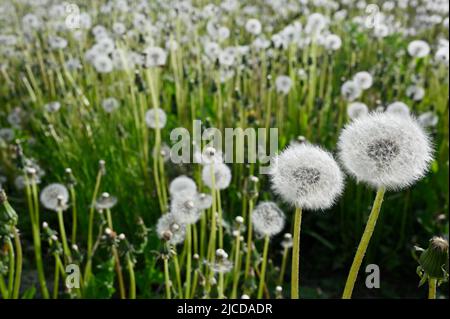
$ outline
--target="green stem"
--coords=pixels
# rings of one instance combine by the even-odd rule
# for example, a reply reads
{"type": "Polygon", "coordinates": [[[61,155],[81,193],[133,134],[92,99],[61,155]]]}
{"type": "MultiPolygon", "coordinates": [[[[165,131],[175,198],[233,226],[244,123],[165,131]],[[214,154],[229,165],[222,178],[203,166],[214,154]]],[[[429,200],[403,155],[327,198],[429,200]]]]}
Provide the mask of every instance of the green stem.
{"type": "Polygon", "coordinates": [[[385,192],[385,187],[380,187],[377,192],[375,200],[366,226],[355,256],[348,276],[345,288],[343,294],[342,299],[351,299],[352,294],[353,290],[359,270],[361,265],[368,246],[370,240],[374,231],[381,207],[383,200],[385,192]]]}
{"type": "Polygon", "coordinates": [[[130,283],[129,296],[130,299],[136,299],[136,283],[135,278],[134,265],[129,254],[127,254],[127,265],[129,273],[129,279],[130,283]]]}
{"type": "Polygon", "coordinates": [[[22,255],[22,248],[21,244],[20,237],[18,230],[14,227],[13,230],[16,255],[17,260],[16,261],[16,267],[15,274],[14,287],[12,297],[13,299],[17,299],[19,298],[20,286],[21,282],[22,266],[23,262],[22,255]]]}
{"type": "Polygon", "coordinates": [[[251,220],[253,208],[253,201],[251,198],[249,201],[248,216],[247,221],[248,219],[248,225],[247,246],[246,258],[245,273],[245,279],[247,279],[250,271],[251,258],[252,250],[252,222],[251,220]]]}
{"type": "Polygon", "coordinates": [[[436,293],[437,283],[437,279],[435,278],[429,278],[429,290],[428,299],[436,299],[436,293]]]}
{"type": "Polygon", "coordinates": [[[278,284],[281,286],[283,283],[286,267],[287,263],[287,259],[289,251],[289,248],[287,247],[285,247],[283,253],[282,262],[280,271],[280,275],[278,280],[278,284]]]}
{"type": "Polygon", "coordinates": [[[70,189],[70,191],[72,199],[71,198],[72,204],[72,229],[71,240],[72,244],[76,244],[76,240],[77,224],[77,216],[76,199],[76,195],[75,190],[73,186],[71,186],[70,189]]]}
{"type": "Polygon", "coordinates": [[[7,239],[7,246],[9,258],[9,270],[8,289],[8,294],[11,298],[12,296],[14,287],[15,259],[15,254],[13,246],[11,241],[9,237],[7,239]]]}
{"type": "Polygon", "coordinates": [[[300,237],[301,227],[302,213],[302,209],[297,207],[295,213],[294,229],[293,246],[292,258],[291,281],[291,299],[299,299],[299,270],[300,248],[300,237]]]}
{"type": "Polygon", "coordinates": [[[191,228],[192,230],[193,225],[186,225],[186,238],[187,244],[186,249],[187,247],[187,253],[186,258],[187,256],[186,267],[186,273],[185,292],[185,298],[189,298],[189,295],[191,287],[191,270],[192,250],[192,243],[191,228]]]}
{"type": "Polygon", "coordinates": [[[260,276],[260,281],[259,285],[257,298],[260,299],[263,297],[263,292],[265,284],[265,276],[267,264],[267,260],[268,250],[270,239],[268,235],[266,235],[265,238],[264,242],[263,257],[260,276]]]}
{"type": "Polygon", "coordinates": [[[61,238],[63,246],[64,253],[66,262],[69,262],[71,259],[71,252],[68,245],[67,240],[64,223],[62,210],[58,210],[57,214],[58,216],[59,227],[61,235],[61,238]]]}
{"type": "Polygon", "coordinates": [[[164,267],[165,283],[166,297],[167,299],[171,299],[171,295],[170,280],[169,274],[168,259],[166,256],[164,259],[164,267]]]}
{"type": "Polygon", "coordinates": [[[55,263],[54,278],[53,295],[53,299],[58,299],[59,281],[59,274],[60,272],[58,266],[58,260],[56,255],[55,257],[55,263]]]}
{"type": "Polygon", "coordinates": [[[240,236],[241,238],[240,232],[236,237],[235,255],[234,270],[233,283],[231,296],[232,300],[237,298],[237,290],[239,281],[241,264],[241,260],[240,241],[240,236]]]}

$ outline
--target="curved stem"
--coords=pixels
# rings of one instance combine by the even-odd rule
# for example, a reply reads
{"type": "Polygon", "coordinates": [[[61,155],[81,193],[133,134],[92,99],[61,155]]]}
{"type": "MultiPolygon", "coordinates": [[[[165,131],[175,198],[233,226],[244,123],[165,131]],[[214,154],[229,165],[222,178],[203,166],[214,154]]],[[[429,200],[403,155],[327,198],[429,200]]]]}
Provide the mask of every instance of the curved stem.
{"type": "Polygon", "coordinates": [[[129,279],[130,283],[129,296],[130,299],[136,299],[136,283],[135,278],[134,265],[129,254],[127,254],[127,265],[129,273],[129,279]]]}
{"type": "Polygon", "coordinates": [[[299,269],[300,247],[300,234],[301,230],[302,210],[301,208],[296,208],[295,214],[294,227],[293,248],[292,257],[291,292],[291,299],[299,299],[299,269]]]}
{"type": "Polygon", "coordinates": [[[265,238],[264,242],[263,257],[260,276],[260,281],[259,285],[257,298],[260,299],[263,297],[263,291],[265,284],[265,277],[267,262],[268,249],[269,245],[270,239],[268,235],[266,235],[265,238]]]}
{"type": "Polygon", "coordinates": [[[361,265],[368,246],[370,240],[374,231],[384,197],[385,191],[385,187],[380,187],[377,192],[375,200],[366,226],[351,267],[343,294],[342,299],[350,299],[352,295],[353,290],[359,270],[361,265]]]}

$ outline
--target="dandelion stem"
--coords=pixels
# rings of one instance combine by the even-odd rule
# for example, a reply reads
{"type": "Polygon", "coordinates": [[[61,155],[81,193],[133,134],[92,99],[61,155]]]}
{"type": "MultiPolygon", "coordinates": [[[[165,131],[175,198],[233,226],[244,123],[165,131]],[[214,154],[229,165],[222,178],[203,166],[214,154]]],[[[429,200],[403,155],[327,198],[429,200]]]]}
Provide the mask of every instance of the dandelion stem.
{"type": "Polygon", "coordinates": [[[292,258],[291,291],[291,299],[299,299],[299,271],[300,249],[300,234],[301,230],[302,210],[301,208],[297,207],[295,213],[294,229],[293,246],[292,258]]]}
{"type": "Polygon", "coordinates": [[[71,240],[72,244],[75,244],[76,243],[77,223],[77,217],[76,198],[76,194],[73,185],[70,186],[70,190],[72,205],[72,229],[71,240]]]}
{"type": "Polygon", "coordinates": [[[15,274],[14,287],[12,297],[14,299],[18,299],[19,295],[21,282],[22,266],[23,263],[22,258],[22,249],[19,232],[18,231],[14,226],[13,230],[16,255],[17,260],[16,261],[16,267],[15,274]]]}
{"type": "Polygon", "coordinates": [[[127,265],[129,273],[130,288],[129,289],[129,298],[132,299],[136,299],[136,283],[135,278],[134,265],[133,260],[132,262],[129,252],[127,255],[127,265]]]}
{"type": "Polygon", "coordinates": [[[191,287],[191,271],[192,251],[192,234],[191,229],[195,226],[191,225],[186,225],[186,238],[187,245],[186,247],[187,251],[186,272],[185,293],[185,298],[189,298],[189,295],[191,287]]]}
{"type": "Polygon", "coordinates": [[[241,264],[241,260],[240,241],[241,236],[239,232],[236,237],[235,256],[234,273],[233,280],[233,284],[231,296],[232,300],[237,298],[237,289],[239,281],[241,264]]]}
{"type": "MultiPolygon", "coordinates": [[[[92,195],[91,205],[89,213],[88,229],[87,252],[87,260],[89,261],[92,257],[93,237],[94,217],[95,207],[95,203],[99,190],[102,177],[103,173],[101,168],[98,172],[96,179],[96,183],[94,188],[93,197],[92,195]]],[[[91,263],[88,262],[86,266],[85,273],[85,281],[88,282],[90,276],[91,268],[91,263]]]]}
{"type": "Polygon", "coordinates": [[[263,297],[263,293],[265,284],[265,278],[267,263],[268,254],[268,250],[270,239],[268,235],[266,235],[264,241],[263,257],[260,276],[260,281],[259,285],[257,298],[260,299],[263,297]]]}
{"type": "Polygon", "coordinates": [[[252,226],[251,217],[253,209],[253,199],[249,199],[248,214],[248,219],[247,217],[248,223],[247,246],[246,258],[245,273],[245,279],[247,279],[250,271],[250,267],[252,251],[252,226]]]}
{"type": "Polygon", "coordinates": [[[71,259],[71,253],[68,245],[67,240],[64,223],[62,210],[58,210],[57,214],[58,216],[59,227],[61,235],[61,239],[62,241],[65,258],[66,262],[70,261],[71,259]]]}
{"type": "Polygon", "coordinates": [[[8,295],[12,298],[13,290],[15,267],[15,254],[13,246],[11,241],[9,237],[7,237],[6,243],[8,251],[9,259],[9,270],[8,289],[8,295]]]}
{"type": "Polygon", "coordinates": [[[289,252],[289,248],[287,247],[285,247],[283,252],[282,261],[279,278],[278,280],[278,284],[281,286],[283,282],[286,268],[288,254],[289,252]]]}
{"type": "Polygon", "coordinates": [[[381,207],[383,200],[385,192],[385,187],[380,187],[377,192],[375,200],[366,226],[355,256],[348,276],[345,288],[343,294],[342,299],[351,299],[353,290],[359,270],[361,265],[367,248],[372,235],[374,231],[381,207]]]}
{"type": "Polygon", "coordinates": [[[435,278],[429,278],[429,286],[428,299],[436,299],[436,295],[437,279],[435,278]]]}
{"type": "Polygon", "coordinates": [[[58,299],[59,281],[59,273],[58,260],[56,257],[58,256],[55,256],[55,262],[54,277],[53,294],[53,299],[58,299]]]}
{"type": "Polygon", "coordinates": [[[170,279],[169,274],[168,259],[166,256],[164,259],[164,267],[165,283],[166,297],[167,299],[171,299],[171,294],[170,279]]]}
{"type": "Polygon", "coordinates": [[[178,257],[176,253],[173,257],[174,261],[174,265],[175,269],[177,283],[178,289],[179,298],[182,298],[183,294],[182,286],[181,281],[180,267],[179,266],[178,257]]]}

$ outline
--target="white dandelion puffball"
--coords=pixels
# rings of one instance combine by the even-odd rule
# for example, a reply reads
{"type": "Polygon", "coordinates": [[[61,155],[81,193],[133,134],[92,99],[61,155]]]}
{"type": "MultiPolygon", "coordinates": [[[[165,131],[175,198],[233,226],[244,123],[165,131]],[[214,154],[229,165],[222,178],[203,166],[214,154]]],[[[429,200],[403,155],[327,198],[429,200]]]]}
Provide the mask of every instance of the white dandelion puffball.
{"type": "Polygon", "coordinates": [[[285,75],[281,75],[276,78],[275,83],[276,88],[277,92],[284,94],[288,94],[290,90],[292,85],[292,81],[290,77],[285,75]]]}
{"type": "Polygon", "coordinates": [[[317,146],[306,143],[293,145],[289,147],[276,157],[270,172],[273,190],[278,194],[287,202],[301,208],[315,210],[330,208],[341,193],[344,185],[344,177],[338,165],[330,153],[317,146]]]}
{"type": "Polygon", "coordinates": [[[111,97],[103,99],[101,105],[105,112],[110,113],[111,113],[118,109],[120,105],[118,100],[112,97],[111,97]]]}
{"type": "Polygon", "coordinates": [[[342,45],[342,41],[340,37],[338,35],[332,34],[330,34],[325,37],[324,47],[328,50],[336,51],[336,50],[340,49],[342,45]]]}
{"type": "Polygon", "coordinates": [[[186,224],[193,224],[197,222],[201,215],[201,212],[196,205],[196,194],[185,193],[181,193],[176,196],[172,198],[170,206],[170,212],[175,218],[179,223],[186,224]]]}
{"type": "Polygon", "coordinates": [[[44,105],[44,108],[47,112],[52,113],[58,112],[60,110],[61,106],[60,102],[56,101],[54,101],[49,103],[48,103],[44,105]]]}
{"type": "Polygon", "coordinates": [[[387,106],[386,111],[388,113],[402,115],[409,116],[410,114],[410,110],[407,104],[406,104],[402,102],[398,101],[392,103],[387,106]]]}
{"type": "Polygon", "coordinates": [[[417,58],[422,58],[427,56],[430,52],[430,47],[427,42],[426,42],[422,40],[415,40],[411,42],[410,42],[408,46],[407,50],[410,55],[411,56],[417,58]]]}
{"type": "Polygon", "coordinates": [[[284,227],[285,223],[285,215],[281,210],[275,203],[271,202],[260,202],[253,211],[251,216],[253,225],[255,232],[256,232],[264,236],[268,236],[270,237],[276,235],[282,231],[284,227]]]}
{"type": "Polygon", "coordinates": [[[117,203],[117,198],[113,196],[112,196],[108,193],[103,193],[100,197],[100,198],[96,200],[95,204],[95,208],[100,211],[105,210],[107,210],[113,208],[117,203]]]}
{"type": "Polygon", "coordinates": [[[197,187],[195,181],[188,177],[184,175],[182,175],[177,177],[173,180],[172,181],[169,186],[169,192],[172,197],[176,196],[181,193],[188,193],[192,195],[197,193],[197,187]]]}
{"type": "Polygon", "coordinates": [[[246,23],[245,27],[246,31],[254,35],[256,35],[260,34],[262,30],[262,26],[259,20],[255,19],[249,19],[246,23]]]}
{"type": "Polygon", "coordinates": [[[358,85],[362,88],[361,89],[365,90],[369,89],[372,85],[373,83],[373,79],[372,75],[369,72],[363,71],[356,73],[353,78],[353,81],[358,85]]]}
{"type": "Polygon", "coordinates": [[[412,85],[408,87],[406,91],[406,95],[410,98],[415,101],[420,101],[424,98],[425,94],[425,89],[422,87],[414,85],[412,85]]]}
{"type": "Polygon", "coordinates": [[[148,67],[152,67],[161,66],[165,65],[167,57],[167,54],[165,50],[159,47],[147,47],[144,51],[145,56],[146,60],[145,61],[145,65],[148,67]]]}
{"type": "Polygon", "coordinates": [[[164,128],[166,124],[167,120],[167,117],[165,111],[160,108],[152,108],[147,111],[145,115],[145,120],[147,127],[155,129],[159,128],[160,129],[164,128]]]}
{"type": "Polygon", "coordinates": [[[156,227],[156,231],[160,239],[168,240],[170,244],[176,245],[181,243],[185,240],[186,227],[184,224],[178,223],[173,214],[169,213],[161,216],[158,221],[156,227]]]}
{"type": "Polygon", "coordinates": [[[341,89],[341,93],[344,98],[349,101],[353,101],[361,96],[362,92],[362,88],[359,84],[352,80],[353,81],[347,81],[342,85],[341,89]]]}
{"type": "Polygon", "coordinates": [[[421,126],[426,128],[431,127],[435,127],[437,124],[439,120],[439,117],[433,112],[431,110],[420,115],[419,116],[417,120],[421,126]]]}
{"type": "Polygon", "coordinates": [[[197,194],[195,199],[195,203],[198,209],[202,210],[209,209],[212,205],[212,196],[208,194],[200,193],[201,194],[197,194]]]}
{"type": "Polygon", "coordinates": [[[364,117],[355,120],[344,128],[339,138],[338,146],[339,150],[339,157],[348,172],[358,180],[377,188],[383,186],[394,191],[411,185],[424,176],[432,159],[432,148],[429,138],[415,119],[409,116],[399,116],[398,114],[374,112],[364,117]]]}
{"type": "Polygon", "coordinates": [[[113,71],[113,63],[111,59],[107,56],[102,54],[98,55],[96,55],[93,59],[93,65],[97,72],[102,73],[108,73],[112,71],[113,71]]]}
{"type": "Polygon", "coordinates": [[[204,165],[202,172],[202,180],[208,187],[212,189],[214,184],[216,190],[217,189],[222,190],[227,188],[231,181],[231,177],[232,177],[230,168],[226,164],[220,163],[215,164],[204,165]]]}
{"type": "Polygon", "coordinates": [[[353,102],[349,104],[347,108],[347,113],[350,119],[354,119],[368,114],[369,112],[367,105],[361,102],[353,102]]]}
{"type": "Polygon", "coordinates": [[[67,204],[69,200],[69,193],[67,189],[64,185],[58,183],[54,183],[45,187],[41,192],[40,196],[40,200],[42,204],[45,208],[50,210],[57,211],[67,204]]]}

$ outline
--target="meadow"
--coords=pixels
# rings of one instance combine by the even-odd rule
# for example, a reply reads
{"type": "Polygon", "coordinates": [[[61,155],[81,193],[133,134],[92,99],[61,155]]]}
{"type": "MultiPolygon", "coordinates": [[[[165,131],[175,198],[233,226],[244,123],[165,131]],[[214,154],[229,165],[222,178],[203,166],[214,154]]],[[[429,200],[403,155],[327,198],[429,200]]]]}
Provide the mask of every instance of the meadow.
{"type": "Polygon", "coordinates": [[[449,1],[439,0],[358,1],[354,0],[95,0],[0,0],[0,248],[0,298],[169,298],[448,298],[449,119],[449,1]],[[252,161],[248,135],[234,145],[235,156],[225,162],[226,154],[208,134],[185,145],[190,151],[189,162],[174,162],[175,129],[194,135],[196,122],[202,132],[224,132],[228,128],[254,129],[266,134],[256,143],[267,151],[274,141],[277,154],[268,154],[272,165],[268,173],[261,173],[263,155],[252,161]],[[368,264],[380,275],[367,286],[368,264]]]}

